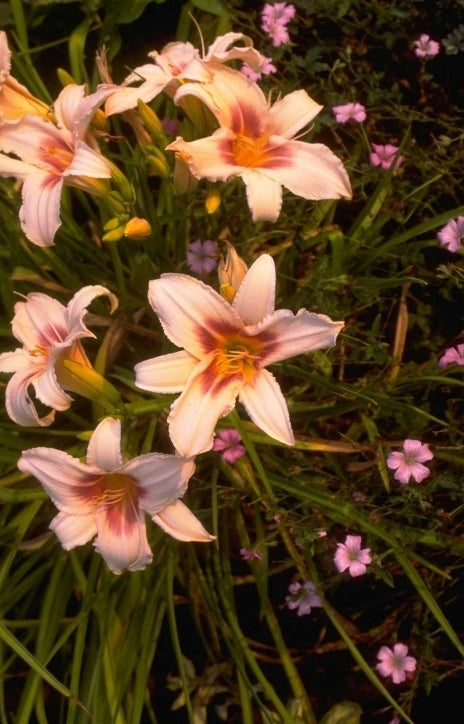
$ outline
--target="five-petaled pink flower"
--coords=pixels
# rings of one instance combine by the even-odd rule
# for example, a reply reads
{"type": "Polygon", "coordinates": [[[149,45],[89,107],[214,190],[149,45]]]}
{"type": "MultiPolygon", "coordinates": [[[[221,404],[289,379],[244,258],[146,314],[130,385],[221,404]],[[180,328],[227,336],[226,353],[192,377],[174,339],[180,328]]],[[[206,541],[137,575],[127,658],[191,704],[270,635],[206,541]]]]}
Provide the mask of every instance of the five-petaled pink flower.
{"type": "Polygon", "coordinates": [[[33,448],[23,452],[18,462],[18,468],[23,472],[31,474],[39,480],[59,510],[49,526],[58,537],[64,549],[68,550],[86,543],[96,536],[94,545],[113,573],[120,574],[125,568],[132,571],[144,569],[152,561],[152,553],[147,540],[145,520],[145,513],[168,534],[181,541],[209,542],[214,539],[180,499],[195,468],[193,461],[167,454],[148,453],[124,462],[121,452],[121,421],[108,416],[100,422],[90,438],[85,463],[60,450],[46,447],[33,448]]]}
{"type": "Polygon", "coordinates": [[[195,179],[205,178],[214,181],[226,181],[239,176],[246,186],[247,200],[254,220],[277,220],[282,204],[282,187],[303,198],[315,200],[341,198],[351,198],[351,188],[347,173],[342,163],[326,145],[295,140],[295,136],[323,109],[304,90],[294,91],[271,105],[258,85],[228,68],[221,68],[211,84],[188,83],[181,86],[176,94],[175,101],[179,104],[192,95],[204,103],[216,117],[220,127],[210,136],[188,142],[179,137],[165,148],[175,152],[180,165],[186,165],[195,179]]]}
{"type": "Polygon", "coordinates": [[[218,247],[216,242],[211,240],[206,240],[203,242],[199,239],[198,239],[190,243],[186,256],[187,265],[191,271],[200,275],[207,274],[214,270],[217,266],[217,259],[218,247]]]}
{"type": "Polygon", "coordinates": [[[440,358],[438,363],[440,367],[445,367],[451,364],[456,364],[462,366],[464,365],[464,344],[459,344],[454,347],[447,348],[443,354],[440,358]]]}
{"type": "Polygon", "coordinates": [[[387,171],[391,167],[394,161],[396,168],[400,166],[404,159],[404,156],[398,156],[395,161],[395,158],[398,151],[398,147],[390,144],[383,145],[371,143],[372,151],[369,156],[369,159],[372,166],[379,166],[387,171]]]}
{"type": "Polygon", "coordinates": [[[312,608],[322,607],[322,602],[320,597],[317,593],[315,584],[309,580],[302,583],[298,582],[291,583],[288,588],[289,594],[285,599],[286,605],[290,610],[297,610],[297,615],[300,616],[306,615],[310,613],[312,608]]]}
{"type": "Polygon", "coordinates": [[[332,110],[335,116],[336,121],[340,123],[345,123],[349,122],[360,123],[366,119],[366,111],[364,106],[356,102],[351,102],[346,104],[334,106],[332,110]]]}
{"type": "Polygon", "coordinates": [[[25,114],[15,123],[2,125],[0,133],[0,176],[13,176],[22,182],[22,205],[19,213],[22,229],[29,240],[40,246],[53,245],[55,233],[61,225],[60,212],[62,188],[64,184],[81,188],[91,193],[102,195],[109,189],[101,179],[110,179],[112,174],[111,166],[98,149],[93,137],[88,135],[88,128],[95,111],[114,90],[114,86],[102,85],[91,95],[85,96],[85,86],[70,84],[62,90],[54,105],[55,124],[36,115],[25,114]],[[15,158],[5,154],[15,154],[15,158]]]}
{"type": "Polygon", "coordinates": [[[390,452],[387,457],[386,463],[389,468],[395,470],[394,478],[403,484],[408,484],[411,477],[417,482],[421,482],[430,475],[430,470],[422,463],[432,460],[434,456],[430,450],[428,444],[422,444],[419,440],[407,439],[404,441],[403,452],[390,452]]]}
{"type": "Polygon", "coordinates": [[[228,428],[219,431],[214,439],[213,448],[216,451],[221,453],[222,459],[230,464],[234,464],[236,460],[242,457],[246,454],[246,450],[243,444],[241,444],[242,440],[240,433],[234,428],[228,428]]]}
{"type": "Polygon", "coordinates": [[[417,662],[415,658],[408,655],[408,646],[401,643],[396,643],[392,649],[386,646],[382,646],[377,655],[379,662],[376,666],[376,668],[382,676],[386,677],[390,676],[394,684],[399,684],[406,680],[407,675],[411,674],[416,670],[417,662]]]}
{"type": "Polygon", "coordinates": [[[16,423],[26,426],[46,426],[51,424],[56,410],[67,410],[73,400],[63,389],[73,389],[70,378],[62,364],[63,360],[70,360],[91,367],[81,343],[83,337],[96,337],[84,324],[87,307],[96,296],[107,295],[111,301],[111,312],[118,304],[116,297],[103,286],[85,286],[75,294],[66,307],[56,300],[42,293],[29,293],[24,301],[16,302],[12,328],[13,334],[23,347],[0,355],[0,372],[14,372],[6,388],[6,407],[8,414],[16,423]],[[51,407],[53,411],[40,418],[28,392],[30,384],[34,389],[36,396],[40,402],[51,407]]]}
{"type": "Polygon", "coordinates": [[[242,66],[241,71],[246,77],[255,82],[261,79],[262,75],[269,75],[277,72],[277,69],[273,63],[272,58],[264,57],[264,55],[262,59],[262,63],[258,71],[254,69],[247,63],[244,63],[242,66]]]}
{"type": "Polygon", "coordinates": [[[334,556],[334,562],[339,572],[342,572],[348,569],[351,576],[356,577],[366,573],[366,566],[371,563],[372,559],[370,553],[370,548],[361,549],[361,536],[357,535],[347,535],[345,543],[338,543],[336,552],[334,556]]]}
{"type": "Polygon", "coordinates": [[[438,41],[432,40],[428,34],[422,34],[419,39],[415,40],[413,44],[414,48],[414,52],[417,57],[422,58],[428,58],[436,56],[440,50],[440,45],[438,41]]]}
{"type": "Polygon", "coordinates": [[[287,28],[289,21],[294,17],[296,10],[294,5],[283,2],[281,3],[266,3],[261,12],[261,27],[270,37],[274,46],[277,47],[290,41],[289,34],[287,28]]]}
{"type": "Polygon", "coordinates": [[[464,216],[459,216],[455,219],[449,220],[443,228],[437,233],[437,237],[441,245],[447,248],[451,252],[458,252],[461,248],[464,237],[464,216]]]}
{"type": "Polygon", "coordinates": [[[269,365],[303,353],[332,346],[344,322],[335,322],[325,315],[311,313],[302,308],[295,316],[290,310],[274,310],[276,277],[275,265],[271,256],[263,253],[245,274],[232,303],[227,302],[219,293],[199,280],[182,274],[168,273],[150,282],[148,296],[150,304],[159,317],[164,330],[171,341],[183,350],[138,363],[135,367],[137,387],[157,393],[183,393],[172,405],[168,419],[171,441],[182,456],[190,457],[210,449],[213,445],[214,428],[219,418],[229,413],[234,407],[237,396],[256,425],[272,437],[291,446],[294,441],[286,401],[275,378],[265,368],[269,365]]]}

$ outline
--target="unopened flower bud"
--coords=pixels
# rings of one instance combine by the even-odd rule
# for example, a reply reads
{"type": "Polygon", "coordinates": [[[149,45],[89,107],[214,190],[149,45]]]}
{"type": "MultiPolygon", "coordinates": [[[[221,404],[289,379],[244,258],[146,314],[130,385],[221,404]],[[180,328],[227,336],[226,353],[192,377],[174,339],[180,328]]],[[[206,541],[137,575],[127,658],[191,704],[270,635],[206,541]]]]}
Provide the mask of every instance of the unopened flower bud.
{"type": "Polygon", "coordinates": [[[208,214],[213,214],[219,207],[221,203],[221,196],[218,190],[212,190],[208,195],[205,201],[205,207],[208,214]]]}
{"type": "Polygon", "coordinates": [[[166,137],[161,122],[156,114],[150,106],[149,106],[140,99],[137,101],[137,110],[146,128],[156,142],[162,142],[164,146],[166,143],[166,137]]]}
{"type": "Polygon", "coordinates": [[[218,265],[218,275],[220,286],[220,293],[227,301],[231,302],[235,296],[236,292],[248,269],[247,265],[244,261],[237,253],[234,247],[228,242],[226,257],[222,257],[218,265]]]}
{"type": "Polygon", "coordinates": [[[129,220],[125,226],[124,231],[124,236],[136,240],[140,240],[146,238],[151,235],[152,230],[150,224],[146,219],[138,217],[134,217],[129,220]]]}

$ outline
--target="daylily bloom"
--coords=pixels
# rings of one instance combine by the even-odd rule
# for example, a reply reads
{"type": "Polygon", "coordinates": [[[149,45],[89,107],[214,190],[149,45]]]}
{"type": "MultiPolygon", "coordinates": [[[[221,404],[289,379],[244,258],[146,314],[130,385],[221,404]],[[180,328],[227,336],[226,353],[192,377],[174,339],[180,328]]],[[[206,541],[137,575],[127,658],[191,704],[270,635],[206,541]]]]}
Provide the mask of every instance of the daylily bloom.
{"type": "Polygon", "coordinates": [[[194,471],[194,461],[167,454],[153,453],[144,454],[125,462],[121,453],[121,421],[110,417],[102,420],[94,431],[89,442],[85,463],[60,450],[46,447],[33,448],[23,452],[18,462],[18,469],[37,477],[59,510],[50,526],[66,551],[86,543],[96,536],[94,543],[95,548],[102,556],[113,573],[119,574],[125,569],[133,571],[144,569],[152,560],[152,553],[147,540],[145,518],[146,513],[167,533],[181,541],[209,542],[214,539],[179,498],[185,493],[188,481],[194,471]]]}
{"type": "Polygon", "coordinates": [[[372,166],[379,166],[385,170],[388,170],[395,161],[395,167],[399,167],[402,163],[405,157],[401,156],[395,158],[398,151],[398,147],[391,144],[382,145],[371,143],[372,151],[369,156],[369,159],[372,166]]]}
{"type": "Polygon", "coordinates": [[[345,123],[349,122],[360,123],[366,119],[366,112],[365,108],[362,104],[355,102],[352,102],[341,105],[333,106],[332,110],[335,116],[336,121],[340,123],[345,123]]]}
{"type": "Polygon", "coordinates": [[[60,203],[63,184],[79,187],[101,195],[107,190],[107,186],[95,180],[111,178],[112,172],[111,166],[98,150],[89,145],[90,138],[86,134],[91,120],[96,110],[114,89],[114,86],[100,86],[95,93],[85,97],[85,87],[70,84],[63,89],[54,105],[55,124],[31,114],[24,115],[15,123],[6,124],[0,128],[0,176],[13,176],[22,182],[22,205],[19,213],[22,229],[29,240],[40,246],[48,246],[53,244],[55,234],[60,225],[60,203]],[[5,154],[14,154],[19,158],[13,158],[5,154]]]}
{"type": "Polygon", "coordinates": [[[434,40],[432,40],[428,34],[422,34],[419,39],[415,40],[413,44],[414,48],[414,52],[417,57],[422,58],[428,58],[436,56],[440,50],[440,43],[434,40]]]}
{"type": "Polygon", "coordinates": [[[361,536],[357,535],[347,535],[345,543],[337,543],[337,550],[334,556],[334,562],[338,571],[342,572],[348,569],[351,576],[356,577],[366,573],[366,566],[371,563],[372,559],[370,553],[370,548],[361,549],[361,536]]]}
{"type": "Polygon", "coordinates": [[[308,615],[314,607],[322,607],[322,602],[320,597],[317,593],[315,584],[309,580],[302,583],[298,582],[294,582],[290,584],[288,588],[289,594],[285,599],[286,605],[290,610],[296,610],[298,616],[308,615]]]}
{"type": "Polygon", "coordinates": [[[407,674],[411,674],[415,671],[417,664],[417,660],[413,657],[408,655],[408,646],[401,643],[396,643],[391,650],[388,646],[382,646],[378,653],[379,662],[376,667],[380,674],[385,677],[391,676],[393,683],[398,684],[405,681],[407,674]]]}
{"type": "Polygon", "coordinates": [[[454,347],[447,348],[443,354],[440,358],[438,363],[440,367],[445,367],[451,364],[456,364],[460,366],[464,366],[464,344],[461,343],[454,347]]]}
{"type": "Polygon", "coordinates": [[[175,96],[176,104],[192,95],[204,103],[218,119],[219,127],[211,136],[188,142],[179,137],[165,148],[175,152],[182,163],[187,164],[192,175],[197,179],[206,178],[212,181],[226,181],[235,177],[241,177],[246,186],[248,204],[254,220],[277,220],[282,202],[282,185],[293,193],[306,199],[319,200],[351,196],[350,182],[343,164],[326,145],[300,141],[293,138],[323,109],[303,90],[292,92],[271,105],[260,88],[241,74],[222,67],[210,84],[187,83],[180,87],[175,96]]]}
{"type": "Polygon", "coordinates": [[[15,313],[12,323],[13,334],[23,347],[0,355],[0,372],[10,372],[14,373],[6,388],[6,410],[11,419],[20,425],[29,426],[49,426],[54,418],[55,410],[67,410],[73,400],[62,388],[70,389],[66,372],[62,365],[62,360],[69,360],[91,366],[80,341],[83,337],[96,337],[86,326],[83,321],[89,304],[96,296],[107,295],[110,299],[112,312],[118,305],[117,299],[109,290],[101,285],[85,286],[75,294],[66,307],[56,300],[42,293],[32,293],[27,295],[26,300],[15,303],[15,313]],[[51,407],[52,411],[43,417],[39,417],[35,406],[28,393],[28,389],[31,384],[34,388],[36,396],[42,403],[51,407]]]}
{"type": "Polygon", "coordinates": [[[223,64],[231,60],[243,60],[255,70],[259,70],[266,59],[254,48],[251,39],[241,33],[229,32],[222,36],[218,37],[203,56],[190,42],[170,42],[160,52],[154,51],[147,54],[154,61],[135,68],[125,79],[118,90],[106,101],[105,112],[108,116],[116,113],[120,113],[136,107],[139,99],[148,103],[163,91],[172,97],[183,82],[209,83],[213,80],[214,72],[223,64]],[[234,45],[238,41],[242,41],[244,45],[234,45]]]}
{"type": "Polygon", "coordinates": [[[0,31],[0,122],[14,122],[18,120],[25,114],[34,114],[44,118],[48,116],[50,109],[48,105],[31,94],[27,88],[16,80],[10,73],[11,67],[11,52],[8,46],[7,36],[4,31],[0,31]]]}
{"type": "Polygon", "coordinates": [[[278,383],[265,368],[269,365],[302,353],[332,346],[344,322],[334,322],[328,316],[301,310],[295,315],[289,310],[274,311],[276,274],[274,260],[264,253],[253,264],[244,277],[232,302],[228,303],[219,293],[199,280],[182,274],[164,274],[158,279],[150,282],[148,296],[150,304],[159,317],[168,339],[183,350],[141,362],[135,366],[137,387],[159,393],[182,393],[172,406],[168,419],[171,441],[182,456],[189,457],[212,448],[215,422],[233,409],[237,396],[256,425],[272,437],[288,445],[294,442],[287,406],[278,383]]]}
{"type": "Polygon", "coordinates": [[[462,247],[462,243],[464,239],[464,216],[459,216],[455,219],[450,219],[441,230],[437,233],[437,237],[441,245],[451,252],[458,252],[462,247]]]}
{"type": "Polygon", "coordinates": [[[387,457],[386,464],[388,468],[395,470],[394,478],[403,484],[408,484],[411,477],[417,482],[421,482],[430,475],[430,470],[422,463],[432,460],[434,456],[429,448],[428,444],[422,444],[419,440],[405,439],[403,447],[403,452],[390,452],[387,457]]]}

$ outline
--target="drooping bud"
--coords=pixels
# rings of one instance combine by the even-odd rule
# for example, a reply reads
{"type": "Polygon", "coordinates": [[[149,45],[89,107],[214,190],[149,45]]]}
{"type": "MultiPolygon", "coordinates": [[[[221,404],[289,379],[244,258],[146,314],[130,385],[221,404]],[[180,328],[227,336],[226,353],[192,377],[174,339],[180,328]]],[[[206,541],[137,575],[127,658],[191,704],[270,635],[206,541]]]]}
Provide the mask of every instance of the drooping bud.
{"type": "Polygon", "coordinates": [[[220,286],[220,293],[228,302],[232,301],[248,269],[247,265],[244,261],[237,253],[234,247],[229,243],[227,243],[227,252],[224,258],[223,256],[218,265],[218,275],[220,286]]]}

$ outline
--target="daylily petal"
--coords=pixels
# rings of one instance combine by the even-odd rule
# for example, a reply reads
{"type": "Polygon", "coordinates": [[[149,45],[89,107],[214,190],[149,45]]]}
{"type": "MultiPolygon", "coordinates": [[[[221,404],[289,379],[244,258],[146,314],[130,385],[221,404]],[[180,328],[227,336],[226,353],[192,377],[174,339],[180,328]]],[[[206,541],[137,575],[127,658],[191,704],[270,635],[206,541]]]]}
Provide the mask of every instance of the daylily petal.
{"type": "Polygon", "coordinates": [[[72,160],[67,169],[63,171],[63,177],[76,176],[80,176],[92,178],[111,178],[111,168],[107,160],[98,152],[92,149],[84,142],[78,140],[75,144],[75,152],[72,160]]]}
{"type": "MultiPolygon", "coordinates": [[[[191,373],[198,362],[196,358],[183,350],[178,352],[173,353],[146,360],[136,364],[134,368],[136,377],[135,383],[139,388],[153,392],[166,393],[172,393],[181,392],[191,373]]],[[[1,357],[0,359],[0,370],[1,368],[1,357]]]]}
{"type": "Polygon", "coordinates": [[[253,221],[267,220],[271,221],[275,221],[279,216],[282,204],[282,195],[281,182],[275,180],[272,176],[274,170],[265,174],[260,170],[248,169],[241,175],[246,186],[247,202],[252,214],[253,221]]]}
{"type": "Polygon", "coordinates": [[[139,99],[146,103],[148,103],[156,97],[166,86],[171,80],[171,75],[166,74],[161,68],[151,64],[146,64],[136,68],[125,80],[123,86],[114,91],[107,99],[105,105],[105,114],[109,116],[116,113],[120,113],[136,107],[139,99]],[[127,84],[134,82],[138,82],[142,80],[141,84],[135,87],[129,87],[127,84]]]}
{"type": "Polygon", "coordinates": [[[287,406],[285,399],[277,382],[271,373],[262,368],[254,379],[253,384],[244,385],[239,394],[239,398],[253,422],[271,437],[288,445],[294,445],[294,439],[287,406]]]}
{"type": "Polygon", "coordinates": [[[261,254],[247,271],[231,304],[246,325],[257,323],[274,312],[276,279],[275,266],[272,257],[266,254],[261,254]]]}
{"type": "Polygon", "coordinates": [[[22,229],[29,240],[42,247],[53,245],[55,233],[61,225],[60,212],[60,206],[63,181],[61,177],[37,169],[37,172],[28,176],[25,180],[22,189],[23,204],[20,209],[19,214],[22,229]]]}
{"type": "Polygon", "coordinates": [[[288,139],[292,138],[302,129],[309,124],[318,113],[322,110],[323,106],[318,104],[303,90],[299,90],[288,94],[273,104],[269,110],[269,128],[271,133],[288,139]]]}
{"type": "Polygon", "coordinates": [[[4,31],[0,31],[0,84],[4,82],[7,78],[10,73],[11,67],[11,52],[9,48],[6,34],[4,31]]]}
{"type": "Polygon", "coordinates": [[[23,348],[17,348],[15,351],[0,353],[0,372],[12,373],[20,370],[24,370],[31,367],[30,357],[24,350],[23,348]]]}
{"type": "Polygon", "coordinates": [[[295,194],[307,199],[316,200],[332,198],[351,198],[352,193],[349,178],[342,161],[326,146],[322,144],[305,143],[301,141],[289,140],[283,145],[271,137],[270,144],[275,140],[276,146],[274,150],[269,152],[269,158],[265,165],[259,169],[261,173],[278,182],[295,194]]]}
{"type": "Polygon", "coordinates": [[[28,473],[38,479],[58,509],[71,515],[87,515],[93,513],[95,509],[94,497],[96,485],[101,477],[101,471],[97,468],[92,468],[61,450],[44,447],[38,447],[23,451],[17,465],[22,472],[28,473]]]}
{"type": "Polygon", "coordinates": [[[78,138],[83,139],[96,110],[101,106],[106,99],[114,93],[118,86],[111,84],[100,84],[94,92],[88,95],[81,94],[79,90],[81,87],[85,90],[85,86],[82,87],[69,85],[65,87],[54,104],[55,112],[61,112],[63,119],[66,119],[66,125],[78,138]],[[71,99],[71,94],[75,95],[71,99]]]}
{"type": "Polygon", "coordinates": [[[263,57],[253,46],[253,41],[247,36],[241,33],[229,32],[224,35],[219,37],[209,46],[206,54],[203,59],[204,63],[214,59],[224,62],[235,59],[245,62],[254,69],[258,69],[261,65],[263,57]],[[244,42],[244,46],[234,46],[230,47],[233,43],[240,40],[244,42]]]}
{"type": "Polygon", "coordinates": [[[193,474],[195,467],[193,460],[189,460],[171,455],[166,455],[159,453],[149,453],[130,460],[124,467],[122,472],[128,475],[136,481],[139,495],[139,506],[151,516],[158,513],[184,494],[187,487],[188,480],[193,474]]]}
{"type": "Polygon", "coordinates": [[[123,463],[121,452],[121,421],[115,418],[107,417],[100,422],[95,429],[89,441],[87,452],[87,464],[95,466],[104,471],[110,472],[118,470],[122,467],[123,463]]]}
{"type": "Polygon", "coordinates": [[[28,393],[28,388],[37,374],[37,370],[29,367],[17,371],[8,382],[5,393],[5,405],[7,413],[12,420],[18,424],[24,426],[48,426],[53,422],[55,414],[54,410],[40,418],[33,402],[28,393]]]}
{"type": "Polygon", "coordinates": [[[95,549],[102,555],[111,571],[116,574],[120,574],[125,569],[133,571],[144,569],[152,560],[153,556],[147,540],[144,513],[138,510],[133,499],[129,498],[118,506],[102,506],[97,509],[95,517],[98,533],[94,543],[95,549]]]}
{"type": "Polygon", "coordinates": [[[182,161],[188,164],[189,169],[193,176],[199,179],[206,178],[212,181],[226,181],[234,176],[240,176],[245,168],[236,164],[232,151],[232,145],[236,135],[224,128],[220,128],[208,137],[189,142],[184,141],[181,137],[177,137],[175,141],[166,146],[166,150],[170,150],[178,153],[182,161]]]}
{"type": "Polygon", "coordinates": [[[69,550],[86,543],[92,539],[97,533],[97,528],[93,514],[83,515],[69,515],[60,511],[52,520],[49,527],[57,536],[62,546],[65,550],[69,550]]]}
{"type": "Polygon", "coordinates": [[[66,310],[66,321],[69,330],[66,339],[68,343],[82,337],[96,337],[85,325],[83,321],[87,313],[87,308],[94,299],[99,296],[108,296],[110,301],[110,313],[113,313],[118,306],[118,300],[116,296],[105,287],[101,285],[88,285],[76,292],[68,304],[66,310]]]}
{"type": "Polygon", "coordinates": [[[40,292],[33,292],[27,295],[25,302],[21,301],[15,304],[15,313],[12,323],[12,331],[14,335],[24,346],[28,351],[33,352],[38,348],[48,349],[52,345],[65,339],[67,331],[66,316],[66,309],[59,301],[40,292]]]}
{"type": "Polygon", "coordinates": [[[168,419],[170,436],[174,446],[181,456],[189,458],[211,449],[213,442],[214,429],[218,419],[227,414],[234,408],[235,399],[242,384],[241,379],[231,378],[226,380],[217,378],[213,369],[214,361],[210,354],[203,361],[198,363],[193,373],[187,382],[181,395],[172,405],[168,419]]]}
{"type": "Polygon", "coordinates": [[[61,165],[62,161],[57,160],[56,152],[72,155],[72,134],[66,129],[59,129],[54,124],[35,115],[25,114],[17,123],[4,125],[0,137],[0,149],[6,153],[13,153],[29,164],[33,164],[36,168],[56,173],[57,165],[61,165]]]}
{"type": "Polygon", "coordinates": [[[21,180],[23,180],[31,174],[36,172],[36,167],[28,163],[8,156],[0,152],[0,176],[13,176],[21,180]]]}
{"type": "Polygon", "coordinates": [[[268,346],[264,348],[261,365],[265,366],[305,353],[334,346],[337,336],[344,326],[344,322],[333,321],[330,317],[321,314],[311,313],[304,309],[300,309],[296,315],[288,310],[277,310],[272,317],[265,319],[261,323],[254,326],[252,330],[246,330],[254,334],[268,331],[271,340],[268,346]]]}
{"type": "Polygon", "coordinates": [[[72,131],[77,110],[85,97],[86,90],[84,85],[79,85],[71,83],[64,87],[54,102],[54,111],[57,121],[58,126],[72,131]]]}
{"type": "Polygon", "coordinates": [[[67,409],[71,406],[72,399],[61,387],[57,380],[54,367],[50,365],[39,375],[34,378],[32,382],[37,398],[44,404],[56,410],[62,411],[67,409]]]}
{"type": "Polygon", "coordinates": [[[158,525],[167,533],[176,539],[182,541],[208,542],[215,540],[215,536],[210,535],[196,517],[181,500],[177,501],[166,507],[159,513],[153,516],[152,520],[158,525]]]}
{"type": "Polygon", "coordinates": [[[176,346],[185,348],[187,352],[200,359],[209,351],[211,338],[215,338],[223,331],[243,328],[243,324],[237,312],[213,289],[199,280],[183,274],[167,273],[149,283],[148,299],[152,307],[159,317],[165,334],[176,346]]]}

